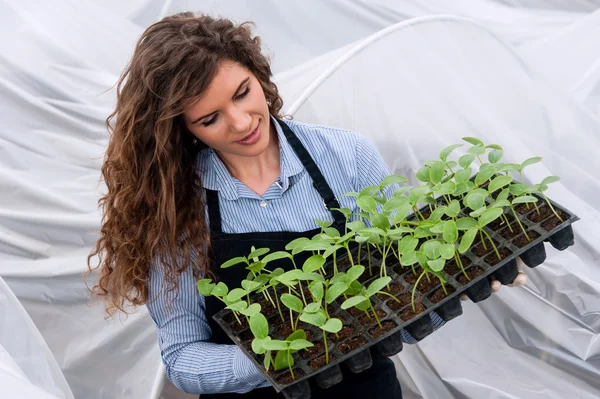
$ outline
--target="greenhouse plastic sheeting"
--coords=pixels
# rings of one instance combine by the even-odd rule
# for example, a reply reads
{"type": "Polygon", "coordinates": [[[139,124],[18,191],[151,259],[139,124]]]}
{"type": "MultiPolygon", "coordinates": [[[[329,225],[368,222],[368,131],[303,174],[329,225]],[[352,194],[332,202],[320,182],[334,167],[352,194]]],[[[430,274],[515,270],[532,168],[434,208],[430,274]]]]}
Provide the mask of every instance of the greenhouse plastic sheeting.
{"type": "Polygon", "coordinates": [[[394,359],[406,398],[600,398],[600,273],[598,247],[600,243],[599,158],[600,123],[597,114],[599,77],[597,21],[600,5],[592,1],[477,0],[465,1],[354,1],[310,0],[294,2],[266,1],[74,1],[48,2],[5,0],[0,7],[0,274],[19,300],[2,302],[0,386],[39,390],[39,397],[74,398],[191,398],[166,384],[155,331],[144,307],[132,315],[105,320],[102,305],[91,300],[81,278],[101,220],[96,201],[105,187],[99,183],[99,170],[108,137],[103,123],[114,102],[113,84],[130,56],[134,43],[146,26],[170,12],[197,9],[242,20],[254,19],[273,64],[287,112],[299,120],[350,128],[371,138],[395,172],[410,176],[421,162],[436,157],[440,149],[468,135],[503,145],[506,159],[516,161],[539,155],[544,161],[529,168],[524,177],[534,183],[553,173],[563,180],[550,186],[549,195],[582,218],[575,225],[576,245],[561,253],[547,246],[548,260],[528,273],[530,280],[525,288],[506,288],[481,304],[464,303],[464,314],[415,346],[409,345],[394,359]],[[30,318],[34,321],[25,328],[2,328],[30,318]],[[16,335],[37,345],[26,349],[15,341],[16,335]]]}

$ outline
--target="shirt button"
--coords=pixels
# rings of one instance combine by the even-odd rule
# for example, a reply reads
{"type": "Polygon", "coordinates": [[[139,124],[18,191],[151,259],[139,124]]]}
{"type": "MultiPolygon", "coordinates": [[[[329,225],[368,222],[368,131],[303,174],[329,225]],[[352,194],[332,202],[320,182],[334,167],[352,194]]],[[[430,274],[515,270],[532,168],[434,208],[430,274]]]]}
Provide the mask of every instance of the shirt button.
{"type": "Polygon", "coordinates": [[[266,202],[268,201],[263,200],[262,202],[261,200],[260,206],[264,208],[266,207],[268,203],[266,202]]]}

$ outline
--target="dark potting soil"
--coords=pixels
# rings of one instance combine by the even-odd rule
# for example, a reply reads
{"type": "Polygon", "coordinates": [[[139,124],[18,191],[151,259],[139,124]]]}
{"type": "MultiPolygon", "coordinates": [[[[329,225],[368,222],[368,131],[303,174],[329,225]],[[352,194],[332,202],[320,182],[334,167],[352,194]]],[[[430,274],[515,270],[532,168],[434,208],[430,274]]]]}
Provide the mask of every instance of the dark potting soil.
{"type": "Polygon", "coordinates": [[[241,316],[237,316],[240,318],[241,324],[234,318],[234,321],[230,322],[230,327],[233,332],[238,332],[249,327],[246,319],[243,315],[241,316]]]}
{"type": "MultiPolygon", "coordinates": [[[[428,274],[429,275],[423,276],[420,280],[418,286],[417,284],[417,289],[423,293],[428,292],[440,284],[439,279],[432,275],[428,274]]],[[[412,285],[414,285],[418,279],[420,275],[422,269],[419,268],[417,271],[417,275],[413,274],[412,271],[407,272],[403,277],[405,281],[412,285]]]]}
{"type": "MultiPolygon", "coordinates": [[[[391,298],[390,297],[386,303],[386,304],[389,308],[395,311],[396,311],[411,303],[412,293],[410,292],[405,292],[401,294],[396,296],[396,298],[399,302],[391,298]]],[[[420,301],[420,298],[418,294],[415,297],[415,301],[420,301]]]]}
{"type": "MultiPolygon", "coordinates": [[[[336,258],[336,264],[337,262],[338,269],[347,270],[351,265],[350,259],[347,255],[342,258],[344,259],[338,260],[336,258]]],[[[358,252],[353,252],[353,259],[352,259],[355,265],[360,264],[360,260],[358,258],[358,252]]],[[[361,258],[364,258],[366,255],[366,251],[361,250],[361,258]]]]}
{"type": "Polygon", "coordinates": [[[345,354],[350,352],[355,349],[366,344],[367,344],[367,340],[361,336],[355,336],[338,345],[338,349],[341,353],[345,354]]]}
{"type": "Polygon", "coordinates": [[[455,288],[453,286],[446,284],[445,287],[447,293],[445,293],[443,287],[441,287],[436,290],[429,296],[429,300],[433,303],[437,303],[444,299],[445,298],[455,292],[455,288]]]}
{"type": "Polygon", "coordinates": [[[402,320],[407,321],[416,316],[427,309],[426,308],[421,302],[415,302],[415,311],[413,312],[412,306],[409,306],[400,312],[400,317],[402,320]]]}
{"type": "MultiPolygon", "coordinates": [[[[501,217],[488,224],[488,227],[493,230],[498,230],[506,226],[507,226],[507,224],[504,218],[502,217],[501,217]]],[[[510,222],[512,223],[514,221],[514,217],[509,215],[505,215],[509,221],[510,222]]]]}
{"type": "Polygon", "coordinates": [[[533,221],[534,223],[538,223],[544,220],[553,214],[551,208],[546,205],[541,205],[543,206],[538,206],[538,210],[534,210],[531,214],[527,216],[529,220],[533,221]]]}
{"type": "MultiPolygon", "coordinates": [[[[395,296],[403,291],[403,287],[400,283],[396,282],[391,282],[389,285],[389,290],[387,286],[381,291],[383,291],[395,296]]],[[[384,294],[377,294],[378,298],[383,301],[387,300],[390,297],[384,294]]]]}
{"type": "MultiPolygon", "coordinates": [[[[358,320],[359,325],[369,326],[377,322],[372,312],[372,310],[369,310],[369,315],[363,313],[363,314],[358,320]]],[[[386,316],[386,312],[379,308],[376,308],[376,312],[378,317],[380,320],[386,316]]]]}
{"type": "MultiPolygon", "coordinates": [[[[310,368],[314,370],[318,369],[326,365],[326,355],[324,354],[310,361],[309,364],[310,368]]],[[[334,359],[335,361],[335,356],[330,353],[329,354],[329,360],[330,364],[334,359]]]]}
{"type": "Polygon", "coordinates": [[[318,342],[313,342],[314,346],[303,350],[301,350],[297,353],[304,359],[309,359],[319,354],[324,352],[324,345],[322,341],[322,336],[318,342]]]}
{"type": "Polygon", "coordinates": [[[474,266],[466,270],[467,275],[470,279],[468,282],[464,274],[459,275],[458,279],[457,279],[460,284],[462,285],[466,285],[467,284],[472,280],[483,273],[483,269],[479,268],[481,267],[474,266]]]}
{"type": "Polygon", "coordinates": [[[498,252],[500,253],[502,259],[498,259],[498,257],[495,251],[491,253],[483,259],[488,264],[492,266],[497,264],[498,263],[503,259],[504,259],[512,254],[512,251],[505,247],[501,247],[503,248],[498,248],[498,252]]]}
{"type": "Polygon", "coordinates": [[[244,331],[238,336],[241,341],[243,342],[248,341],[252,341],[252,340],[254,337],[250,329],[244,331]]]}
{"type": "Polygon", "coordinates": [[[381,328],[377,325],[370,329],[369,330],[369,334],[375,338],[378,338],[382,336],[389,331],[397,326],[397,323],[392,320],[388,320],[381,322],[381,328]]]}
{"type": "Polygon", "coordinates": [[[347,325],[346,325],[336,334],[330,334],[329,336],[332,342],[340,342],[353,335],[356,333],[356,329],[354,327],[347,325]]]}
{"type": "Polygon", "coordinates": [[[271,316],[277,312],[277,310],[268,300],[264,299],[258,302],[260,304],[261,308],[261,313],[267,318],[271,316]]]}
{"type": "MultiPolygon", "coordinates": [[[[482,243],[480,239],[477,240],[478,244],[474,245],[472,249],[472,253],[479,257],[481,257],[493,250],[493,248],[490,241],[486,236],[485,239],[485,248],[482,243]]],[[[494,245],[498,246],[498,241],[492,238],[494,245]]]]}
{"type": "Polygon", "coordinates": [[[530,241],[527,238],[524,234],[519,235],[515,240],[511,243],[519,248],[522,248],[531,242],[540,237],[540,234],[533,230],[529,230],[531,231],[527,231],[530,241]]]}
{"type": "Polygon", "coordinates": [[[555,216],[555,215],[543,223],[542,222],[541,227],[545,229],[546,231],[550,231],[551,230],[565,221],[569,218],[569,216],[563,212],[559,210],[557,210],[558,215],[559,214],[563,221],[562,221],[555,216]]]}
{"type": "Polygon", "coordinates": [[[534,208],[532,204],[528,204],[522,203],[524,204],[519,204],[514,207],[515,211],[518,213],[523,215],[528,213],[529,212],[534,208]]]}
{"type": "MultiPolygon", "coordinates": [[[[454,275],[462,271],[460,268],[457,264],[455,259],[451,259],[444,267],[444,271],[450,275],[454,275]]],[[[465,269],[471,264],[471,260],[467,257],[463,255],[463,256],[460,257],[462,264],[465,269]]]]}
{"type": "Polygon", "coordinates": [[[367,281],[367,280],[378,277],[379,275],[380,268],[373,265],[371,266],[372,276],[369,270],[368,265],[362,265],[365,266],[365,270],[362,275],[357,280],[363,284],[367,281]]]}
{"type": "Polygon", "coordinates": [[[505,240],[509,240],[517,236],[523,232],[518,224],[519,223],[512,223],[512,224],[499,231],[499,233],[505,240]]]}
{"type": "MultiPolygon", "coordinates": [[[[288,336],[294,332],[291,325],[289,322],[283,323],[280,328],[279,326],[278,333],[282,340],[285,340],[288,336]]],[[[307,335],[307,337],[310,332],[311,331],[307,330],[308,325],[306,323],[302,322],[298,322],[298,326],[297,326],[296,330],[301,329],[306,331],[307,335]]]]}
{"type": "Polygon", "coordinates": [[[305,374],[303,370],[301,369],[293,369],[294,375],[294,379],[289,371],[277,378],[278,382],[283,385],[291,383],[295,380],[300,378],[304,376],[305,374]]]}

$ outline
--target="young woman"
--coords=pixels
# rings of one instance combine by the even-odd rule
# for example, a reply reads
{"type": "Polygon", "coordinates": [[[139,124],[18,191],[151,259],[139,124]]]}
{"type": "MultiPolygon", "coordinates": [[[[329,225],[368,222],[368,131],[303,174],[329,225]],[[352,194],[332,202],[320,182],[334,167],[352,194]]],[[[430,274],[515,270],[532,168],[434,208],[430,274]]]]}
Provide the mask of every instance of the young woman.
{"type": "MultiPolygon", "coordinates": [[[[357,208],[353,198],[341,195],[377,183],[391,172],[371,143],[361,135],[345,130],[281,119],[282,102],[272,78],[269,62],[262,54],[259,38],[253,36],[247,24],[237,25],[228,20],[184,13],[167,17],[148,28],[138,42],[131,61],[118,83],[116,110],[107,119],[111,136],[102,171],[109,192],[100,200],[104,212],[101,237],[90,257],[99,255],[101,276],[94,292],[105,297],[108,312],[125,311],[126,304],[147,305],[157,329],[162,356],[169,379],[182,391],[202,394],[202,398],[279,398],[255,367],[211,319],[224,306],[219,302],[199,295],[194,282],[205,276],[211,276],[235,288],[246,275],[244,267],[219,270],[219,265],[230,258],[249,254],[252,246],[281,250],[294,238],[310,237],[319,231],[314,219],[330,220],[339,228],[345,221],[333,207],[357,208]]],[[[374,367],[355,375],[342,366],[345,377],[341,383],[326,390],[312,384],[313,398],[401,398],[401,391],[392,361],[374,353],[374,367]]],[[[431,320],[438,329],[444,322],[434,313],[431,320]]],[[[405,342],[416,341],[404,331],[405,342]]]]}

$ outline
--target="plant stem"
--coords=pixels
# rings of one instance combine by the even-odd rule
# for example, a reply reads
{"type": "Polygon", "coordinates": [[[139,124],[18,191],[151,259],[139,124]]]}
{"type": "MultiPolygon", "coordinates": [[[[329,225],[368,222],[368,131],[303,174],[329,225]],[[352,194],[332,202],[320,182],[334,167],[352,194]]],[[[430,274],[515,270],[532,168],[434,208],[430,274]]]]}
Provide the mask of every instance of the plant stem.
{"type": "Polygon", "coordinates": [[[487,236],[490,241],[495,252],[498,257],[499,260],[502,260],[502,258],[497,249],[493,241],[493,240],[485,230],[481,229],[479,230],[484,232],[483,233],[487,236]]]}
{"type": "Polygon", "coordinates": [[[345,247],[347,251],[351,266],[352,267],[354,266],[354,262],[353,257],[351,251],[349,247],[346,242],[346,244],[345,247]]]}
{"type": "Polygon", "coordinates": [[[323,337],[325,350],[326,358],[326,364],[330,363],[329,362],[329,358],[328,349],[326,338],[326,334],[325,330],[321,330],[323,331],[323,337]]]}
{"type": "Polygon", "coordinates": [[[487,249],[487,245],[486,247],[485,241],[483,236],[482,231],[483,230],[479,229],[480,238],[483,246],[486,251],[487,249]]]}
{"type": "Polygon", "coordinates": [[[446,296],[448,293],[445,286],[444,282],[441,280],[440,280],[442,287],[442,288],[444,292],[446,296]]]}
{"type": "Polygon", "coordinates": [[[275,287],[272,287],[274,292],[274,295],[276,300],[277,308],[281,318],[282,322],[286,321],[285,320],[283,315],[281,311],[280,304],[279,302],[277,293],[275,287]]]}
{"type": "Polygon", "coordinates": [[[338,251],[334,251],[333,254],[333,260],[334,274],[337,274],[338,272],[336,261],[336,252],[338,251]]]}
{"type": "Polygon", "coordinates": [[[507,217],[503,212],[501,215],[506,222],[510,231],[513,232],[513,230],[511,225],[507,217]]]}
{"type": "Polygon", "coordinates": [[[419,282],[425,273],[425,270],[418,278],[414,285],[412,292],[411,300],[413,312],[417,311],[416,310],[414,300],[416,290],[419,283],[419,282]]]}
{"type": "Polygon", "coordinates": [[[237,312],[233,311],[234,316],[240,325],[242,325],[242,324],[237,314],[237,312]]]}
{"type": "Polygon", "coordinates": [[[544,198],[546,202],[553,212],[558,219],[562,222],[564,222],[564,221],[555,210],[553,206],[551,204],[549,200],[545,195],[543,192],[541,193],[544,198]]]}
{"type": "Polygon", "coordinates": [[[289,348],[287,352],[288,354],[288,366],[293,380],[295,380],[295,378],[292,367],[293,363],[293,360],[291,356],[291,354],[289,348]]]}
{"type": "Polygon", "coordinates": [[[264,290],[263,293],[268,300],[269,300],[273,307],[276,307],[275,303],[273,301],[268,292],[268,290],[264,290]]]}
{"type": "Polygon", "coordinates": [[[368,258],[369,268],[369,272],[370,276],[374,275],[372,273],[371,259],[370,246],[368,242],[367,241],[368,258]]]}
{"type": "Polygon", "coordinates": [[[462,260],[460,259],[460,255],[457,255],[456,251],[455,253],[455,258],[457,262],[457,264],[463,273],[467,280],[470,280],[469,276],[466,273],[465,268],[464,270],[464,265],[462,264],[462,260]]]}
{"type": "Polygon", "coordinates": [[[390,297],[391,298],[397,302],[397,303],[401,304],[403,303],[396,298],[396,297],[389,293],[383,291],[379,291],[378,293],[383,294],[390,297]]]}
{"type": "Polygon", "coordinates": [[[526,231],[526,230],[522,224],[516,212],[512,206],[511,204],[510,209],[512,210],[513,214],[519,225],[525,236],[530,243],[531,240],[526,231]]]}
{"type": "Polygon", "coordinates": [[[299,282],[300,292],[304,306],[307,306],[307,304],[303,290],[303,288],[300,280],[299,282]]]}
{"type": "Polygon", "coordinates": [[[382,326],[381,324],[378,316],[377,313],[373,307],[371,302],[369,298],[367,298],[367,300],[371,309],[380,328],[382,328],[382,326]]]}

